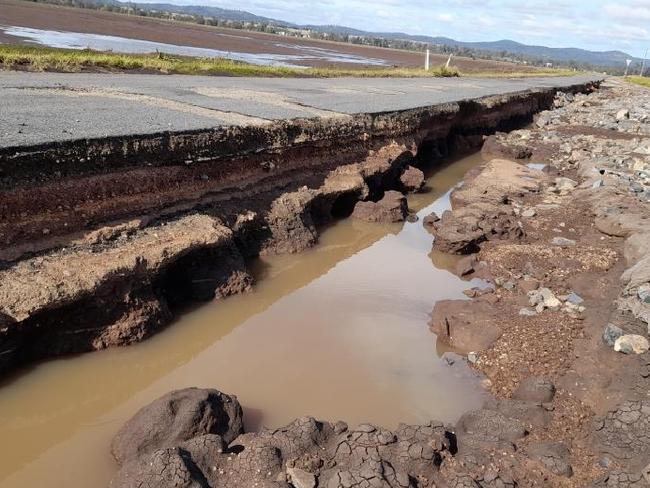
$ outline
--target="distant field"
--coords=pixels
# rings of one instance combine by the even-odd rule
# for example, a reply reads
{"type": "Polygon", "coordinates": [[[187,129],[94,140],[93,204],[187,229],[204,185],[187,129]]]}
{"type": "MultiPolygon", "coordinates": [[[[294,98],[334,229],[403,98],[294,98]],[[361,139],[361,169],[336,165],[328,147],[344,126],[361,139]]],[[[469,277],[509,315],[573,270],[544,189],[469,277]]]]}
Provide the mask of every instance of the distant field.
{"type": "MultiPolygon", "coordinates": [[[[289,63],[318,68],[366,68],[380,60],[387,67],[418,68],[423,65],[423,54],[405,51],[297,38],[154,19],[91,10],[77,9],[12,0],[0,0],[0,26],[13,26],[36,29],[116,36],[147,41],[244,54],[287,56],[289,63]],[[331,59],[319,55],[323,51],[330,54],[331,59]],[[346,56],[355,59],[354,63],[346,61],[346,56]],[[370,61],[368,65],[363,64],[364,57],[370,61]]],[[[538,72],[534,68],[510,63],[457,57],[451,63],[460,71],[468,74],[480,72],[502,73],[519,72],[538,72]]],[[[25,39],[12,35],[3,34],[0,29],[0,43],[34,45],[25,39]]],[[[432,55],[431,66],[441,65],[447,60],[446,56],[432,55]]]]}

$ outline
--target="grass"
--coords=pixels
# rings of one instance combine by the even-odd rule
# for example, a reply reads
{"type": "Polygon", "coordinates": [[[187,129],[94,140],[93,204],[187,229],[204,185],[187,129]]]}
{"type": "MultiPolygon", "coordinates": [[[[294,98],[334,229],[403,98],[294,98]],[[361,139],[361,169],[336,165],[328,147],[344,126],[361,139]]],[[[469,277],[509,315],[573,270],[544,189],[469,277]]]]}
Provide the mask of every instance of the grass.
{"type": "Polygon", "coordinates": [[[636,76],[629,76],[625,78],[628,81],[635,84],[650,88],[650,78],[646,77],[636,76]]]}
{"type": "Polygon", "coordinates": [[[75,72],[88,71],[130,71],[155,72],[167,74],[249,76],[290,77],[341,77],[345,76],[374,77],[459,76],[458,70],[439,67],[427,72],[423,69],[405,68],[377,68],[355,69],[333,68],[295,68],[257,65],[221,58],[199,58],[169,55],[164,53],[150,54],[127,54],[95,51],[88,49],[79,50],[15,45],[0,45],[0,68],[37,71],[75,72]]]}
{"type": "MultiPolygon", "coordinates": [[[[316,77],[320,78],[349,76],[360,77],[453,77],[462,75],[457,68],[440,66],[427,71],[421,68],[361,68],[357,69],[328,67],[324,68],[296,68],[256,65],[220,58],[199,58],[169,55],[164,53],[148,54],[127,54],[95,51],[88,49],[79,50],[17,45],[0,45],[0,69],[65,72],[102,71],[124,72],[129,71],[150,72],[169,74],[243,76],[290,77],[316,77]]],[[[568,70],[540,70],[525,72],[496,72],[466,73],[472,76],[499,77],[553,76],[561,76],[575,73],[568,70]]]]}

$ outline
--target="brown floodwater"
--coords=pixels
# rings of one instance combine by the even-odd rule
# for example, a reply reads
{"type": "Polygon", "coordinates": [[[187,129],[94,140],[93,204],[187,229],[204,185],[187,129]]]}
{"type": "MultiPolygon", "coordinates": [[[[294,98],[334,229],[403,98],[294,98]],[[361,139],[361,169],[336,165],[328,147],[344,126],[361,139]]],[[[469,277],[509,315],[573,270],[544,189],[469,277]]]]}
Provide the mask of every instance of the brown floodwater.
{"type": "MultiPolygon", "coordinates": [[[[251,293],[204,305],[182,315],[172,326],[142,344],[44,362],[25,371],[0,386],[0,488],[41,486],[73,488],[104,487],[117,469],[109,454],[110,437],[137,409],[170,390],[189,386],[212,387],[237,395],[244,408],[248,428],[281,426],[296,417],[309,415],[328,420],[345,420],[352,425],[367,421],[391,428],[400,422],[419,423],[435,419],[453,423],[466,410],[477,407],[485,397],[479,381],[461,361],[446,361],[427,324],[435,300],[463,297],[462,290],[473,285],[447,272],[449,261],[431,253],[432,237],[419,222],[385,226],[345,219],[324,230],[316,247],[298,255],[266,257],[252,264],[257,283],[251,293]]],[[[427,179],[430,191],[409,197],[409,205],[422,216],[449,208],[448,192],[480,158],[474,154],[440,168],[427,179]]]]}

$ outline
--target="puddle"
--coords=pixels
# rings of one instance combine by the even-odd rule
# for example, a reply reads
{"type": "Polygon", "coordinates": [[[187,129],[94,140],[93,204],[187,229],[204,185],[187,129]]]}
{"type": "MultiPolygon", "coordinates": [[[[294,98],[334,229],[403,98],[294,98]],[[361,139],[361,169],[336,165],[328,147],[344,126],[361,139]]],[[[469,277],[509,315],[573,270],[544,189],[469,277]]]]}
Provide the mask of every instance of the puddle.
{"type": "Polygon", "coordinates": [[[177,45],[115,36],[39,29],[13,26],[0,26],[0,30],[7,35],[22,38],[41,45],[59,48],[82,49],[88,48],[99,51],[111,51],[123,53],[151,53],[160,52],[177,55],[210,58],[225,58],[258,65],[300,68],[302,63],[310,61],[323,61],[337,63],[382,66],[388,65],[385,60],[354,55],[321,48],[288,44],[275,44],[279,47],[293,49],[297,54],[250,53],[177,45]]]}
{"type": "MultiPolygon", "coordinates": [[[[267,257],[253,265],[258,281],[253,292],[203,306],[181,317],[175,324],[142,344],[46,362],[30,369],[0,388],[0,438],[6,447],[0,460],[0,487],[38,486],[76,488],[106,485],[116,468],[109,455],[109,441],[117,429],[139,408],[171,389],[193,386],[214,387],[237,395],[245,409],[247,426],[280,426],[298,416],[309,415],[330,420],[344,419],[350,423],[371,422],[391,428],[401,422],[418,423],[436,419],[453,423],[465,410],[478,407],[485,397],[478,380],[460,360],[451,365],[440,357],[444,351],[426,325],[435,300],[463,297],[462,290],[474,285],[432,265],[431,249],[432,237],[419,222],[388,226],[356,222],[347,218],[324,231],[317,247],[299,255],[267,257]]],[[[427,182],[433,191],[409,197],[410,206],[422,216],[449,208],[448,193],[466,171],[480,162],[480,155],[472,155],[440,169],[427,182]]]]}

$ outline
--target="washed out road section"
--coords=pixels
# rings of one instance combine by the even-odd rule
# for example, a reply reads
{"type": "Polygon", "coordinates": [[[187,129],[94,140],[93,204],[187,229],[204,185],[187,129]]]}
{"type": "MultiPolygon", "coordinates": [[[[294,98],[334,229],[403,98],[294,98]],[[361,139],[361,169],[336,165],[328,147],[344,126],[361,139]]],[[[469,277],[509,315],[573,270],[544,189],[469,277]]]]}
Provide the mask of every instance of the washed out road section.
{"type": "Polygon", "coordinates": [[[581,75],[572,77],[506,79],[454,78],[409,79],[397,78],[369,79],[344,78],[330,79],[285,79],[117,74],[82,74],[2,72],[0,76],[0,148],[33,145],[66,140],[206,129],[223,126],[244,126],[294,118],[341,117],[359,113],[378,113],[404,110],[488,96],[553,87],[562,88],[599,79],[596,75],[581,75]]]}

